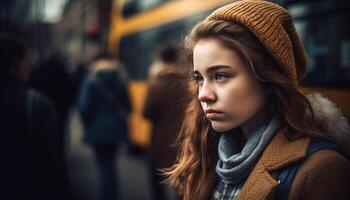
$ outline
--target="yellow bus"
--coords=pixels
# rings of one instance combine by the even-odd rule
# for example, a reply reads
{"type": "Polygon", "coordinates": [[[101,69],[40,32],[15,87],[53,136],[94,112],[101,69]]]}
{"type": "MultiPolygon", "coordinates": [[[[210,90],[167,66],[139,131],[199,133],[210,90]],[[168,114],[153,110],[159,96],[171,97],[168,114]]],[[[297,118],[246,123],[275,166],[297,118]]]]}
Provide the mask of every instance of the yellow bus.
{"type": "MultiPolygon", "coordinates": [[[[187,33],[196,22],[203,19],[212,11],[221,6],[234,1],[222,0],[160,0],[156,1],[116,0],[113,5],[109,38],[109,52],[117,57],[126,67],[131,79],[130,92],[133,103],[133,112],[130,118],[130,138],[133,143],[145,147],[149,144],[150,124],[141,116],[143,99],[147,90],[147,73],[152,61],[154,51],[161,43],[178,43],[182,41],[187,33]]],[[[336,102],[343,110],[348,118],[350,115],[350,32],[348,26],[344,26],[349,18],[350,12],[344,12],[344,6],[340,0],[332,0],[308,1],[309,3],[297,0],[281,0],[275,1],[290,10],[294,17],[296,26],[302,38],[309,57],[308,70],[306,78],[302,83],[302,91],[318,91],[336,102]]],[[[348,4],[345,10],[350,8],[348,4]]]]}

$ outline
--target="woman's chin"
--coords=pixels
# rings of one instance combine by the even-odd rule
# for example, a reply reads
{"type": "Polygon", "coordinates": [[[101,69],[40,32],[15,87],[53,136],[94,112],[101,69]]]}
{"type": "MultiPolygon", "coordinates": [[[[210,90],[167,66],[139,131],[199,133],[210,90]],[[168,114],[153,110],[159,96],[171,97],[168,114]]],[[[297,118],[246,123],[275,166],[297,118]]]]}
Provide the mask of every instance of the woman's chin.
{"type": "Polygon", "coordinates": [[[218,132],[219,133],[224,133],[234,128],[235,128],[235,126],[222,124],[223,123],[212,122],[211,124],[214,131],[218,132]]]}

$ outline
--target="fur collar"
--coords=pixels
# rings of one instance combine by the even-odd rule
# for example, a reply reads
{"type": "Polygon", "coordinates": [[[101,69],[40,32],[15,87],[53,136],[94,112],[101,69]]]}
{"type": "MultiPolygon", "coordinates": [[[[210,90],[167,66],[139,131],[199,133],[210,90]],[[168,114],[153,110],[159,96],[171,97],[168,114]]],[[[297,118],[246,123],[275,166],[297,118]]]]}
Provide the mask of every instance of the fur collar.
{"type": "Polygon", "coordinates": [[[341,110],[331,101],[327,98],[318,93],[312,93],[305,96],[310,102],[314,111],[315,118],[317,127],[331,138],[333,142],[339,146],[343,154],[348,158],[350,158],[350,127],[348,119],[344,116],[341,110]]]}

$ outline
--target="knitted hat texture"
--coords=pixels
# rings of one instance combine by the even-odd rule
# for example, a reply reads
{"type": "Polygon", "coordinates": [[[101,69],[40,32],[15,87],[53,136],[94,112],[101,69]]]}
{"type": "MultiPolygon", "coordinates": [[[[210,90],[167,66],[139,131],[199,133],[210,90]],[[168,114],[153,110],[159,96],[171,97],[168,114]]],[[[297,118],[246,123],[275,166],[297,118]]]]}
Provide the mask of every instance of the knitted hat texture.
{"type": "Polygon", "coordinates": [[[213,12],[206,20],[221,20],[239,23],[249,29],[260,41],[278,64],[284,74],[292,81],[296,84],[304,77],[306,68],[307,58],[305,50],[296,30],[293,23],[293,18],[287,10],[276,4],[262,0],[241,0],[222,7],[213,12]]]}

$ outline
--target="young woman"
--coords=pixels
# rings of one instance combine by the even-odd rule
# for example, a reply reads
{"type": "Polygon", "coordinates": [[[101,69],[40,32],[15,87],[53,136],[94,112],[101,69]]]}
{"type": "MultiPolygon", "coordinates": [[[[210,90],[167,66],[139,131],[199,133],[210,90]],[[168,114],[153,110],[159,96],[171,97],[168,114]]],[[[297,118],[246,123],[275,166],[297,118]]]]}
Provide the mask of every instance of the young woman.
{"type": "Polygon", "coordinates": [[[298,90],[298,83],[304,77],[306,66],[306,54],[300,39],[295,29],[291,15],[283,8],[270,2],[257,0],[242,0],[218,9],[205,20],[196,25],[185,41],[188,61],[192,64],[194,81],[190,82],[194,98],[188,106],[180,137],[181,150],[175,165],[167,171],[170,183],[185,200],[224,199],[277,199],[276,194],[280,182],[279,177],[283,169],[298,162],[303,162],[297,171],[289,191],[288,199],[350,199],[350,193],[347,187],[350,185],[350,163],[345,156],[349,156],[350,129],[347,120],[331,102],[318,94],[305,95],[298,90]],[[323,149],[316,152],[304,161],[309,144],[319,141],[330,141],[337,145],[337,150],[323,149]]]}

